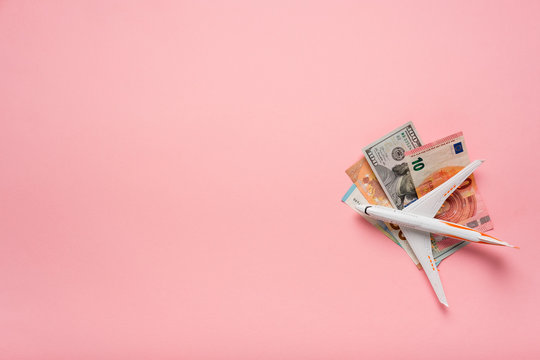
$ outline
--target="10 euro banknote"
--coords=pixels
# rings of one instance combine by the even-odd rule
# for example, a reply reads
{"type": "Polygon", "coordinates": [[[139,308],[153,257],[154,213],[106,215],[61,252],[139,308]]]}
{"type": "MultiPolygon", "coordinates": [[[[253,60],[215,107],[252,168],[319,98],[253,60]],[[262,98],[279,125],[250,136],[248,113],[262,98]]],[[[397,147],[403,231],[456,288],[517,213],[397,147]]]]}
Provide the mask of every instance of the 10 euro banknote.
{"type": "MultiPolygon", "coordinates": [[[[410,170],[411,175],[418,197],[422,197],[443,183],[470,163],[466,145],[464,139],[463,134],[459,132],[418,148],[408,151],[405,158],[410,170]]],[[[486,206],[478,190],[474,175],[471,175],[449,196],[435,217],[439,219],[461,224],[482,232],[493,229],[493,225],[486,206]]],[[[464,246],[465,242],[454,239],[435,236],[434,247],[439,251],[449,251],[458,246],[464,246]]]]}

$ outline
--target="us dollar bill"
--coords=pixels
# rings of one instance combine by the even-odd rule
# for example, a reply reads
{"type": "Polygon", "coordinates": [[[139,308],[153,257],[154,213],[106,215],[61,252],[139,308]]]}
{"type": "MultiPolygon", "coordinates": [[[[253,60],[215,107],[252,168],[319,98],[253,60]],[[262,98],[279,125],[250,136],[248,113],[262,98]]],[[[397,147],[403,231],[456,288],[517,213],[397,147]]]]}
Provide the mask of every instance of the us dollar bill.
{"type": "Polygon", "coordinates": [[[405,160],[405,153],[422,145],[421,140],[412,122],[408,122],[371,144],[363,148],[363,152],[369,164],[392,206],[397,209],[402,209],[409,203],[417,199],[416,191],[410,173],[409,168],[405,160]]]}

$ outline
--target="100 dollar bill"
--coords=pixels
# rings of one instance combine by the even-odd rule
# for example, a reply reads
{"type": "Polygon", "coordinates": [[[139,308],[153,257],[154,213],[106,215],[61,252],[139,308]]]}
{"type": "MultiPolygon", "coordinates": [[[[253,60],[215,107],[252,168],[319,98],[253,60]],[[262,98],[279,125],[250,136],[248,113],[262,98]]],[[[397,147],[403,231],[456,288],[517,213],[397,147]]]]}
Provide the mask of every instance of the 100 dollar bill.
{"type": "Polygon", "coordinates": [[[409,169],[405,160],[405,153],[422,145],[420,139],[412,122],[408,122],[363,149],[364,154],[387,197],[394,208],[401,209],[409,203],[417,199],[416,191],[409,172],[409,169]]]}

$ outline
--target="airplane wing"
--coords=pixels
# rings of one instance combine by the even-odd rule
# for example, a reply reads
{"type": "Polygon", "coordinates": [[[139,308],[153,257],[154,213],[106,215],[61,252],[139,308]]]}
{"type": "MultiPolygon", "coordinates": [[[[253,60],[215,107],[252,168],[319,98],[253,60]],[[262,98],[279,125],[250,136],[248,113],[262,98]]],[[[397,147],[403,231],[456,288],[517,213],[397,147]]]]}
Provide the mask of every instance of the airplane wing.
{"type": "Polygon", "coordinates": [[[401,230],[406,238],[417,257],[429,280],[440,302],[448,307],[448,304],[442,285],[432,251],[430,233],[417,230],[401,226],[401,230]]]}
{"type": "Polygon", "coordinates": [[[436,188],[404,208],[403,211],[412,213],[424,216],[433,217],[435,216],[447,198],[471,175],[474,170],[484,162],[484,160],[475,160],[441,185],[436,188]]]}

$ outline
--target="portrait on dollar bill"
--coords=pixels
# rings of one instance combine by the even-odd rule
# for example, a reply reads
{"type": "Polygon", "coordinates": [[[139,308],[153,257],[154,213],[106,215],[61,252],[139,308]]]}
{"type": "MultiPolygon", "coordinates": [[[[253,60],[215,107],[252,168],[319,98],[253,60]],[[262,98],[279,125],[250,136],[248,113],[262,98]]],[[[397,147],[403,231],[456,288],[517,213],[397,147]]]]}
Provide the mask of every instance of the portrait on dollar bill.
{"type": "Polygon", "coordinates": [[[363,152],[365,157],[393,207],[401,210],[409,203],[417,199],[416,191],[408,165],[405,159],[406,152],[422,145],[421,141],[412,122],[408,122],[369,145],[363,148],[363,152]]]}
{"type": "Polygon", "coordinates": [[[375,165],[377,174],[378,174],[383,185],[388,191],[397,209],[403,209],[404,206],[418,198],[409,168],[407,163],[403,162],[394,166],[390,169],[380,164],[375,165]]]}

